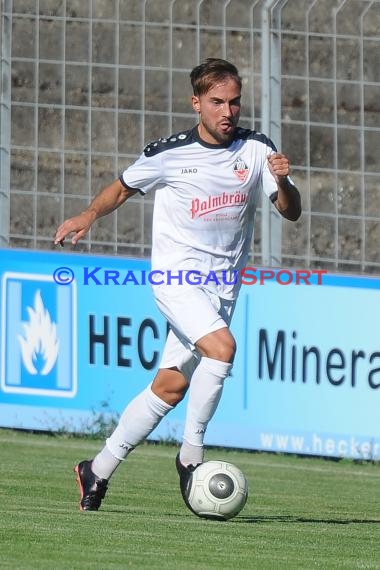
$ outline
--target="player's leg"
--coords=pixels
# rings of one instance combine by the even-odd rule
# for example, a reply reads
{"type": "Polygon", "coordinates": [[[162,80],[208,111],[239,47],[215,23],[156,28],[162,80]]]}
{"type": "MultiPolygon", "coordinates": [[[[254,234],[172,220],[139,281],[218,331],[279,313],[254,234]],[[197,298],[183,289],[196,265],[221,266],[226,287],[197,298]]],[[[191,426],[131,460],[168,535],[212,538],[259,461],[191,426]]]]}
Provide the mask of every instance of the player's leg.
{"type": "Polygon", "coordinates": [[[99,476],[109,479],[120,462],[126,458],[131,451],[149,436],[163,418],[183,397],[187,389],[188,385],[182,374],[177,368],[159,370],[152,384],[131,401],[122,414],[115,430],[107,440],[105,448],[94,460],[93,469],[99,476]],[[151,389],[155,385],[162,387],[161,392],[151,389]],[[112,459],[108,463],[106,457],[110,452],[112,459]]]}
{"type": "MultiPolygon", "coordinates": [[[[188,499],[190,486],[193,472],[204,459],[204,439],[208,424],[217,409],[222,393],[225,380],[230,372],[235,351],[235,342],[224,322],[221,321],[222,328],[204,335],[195,343],[201,356],[199,363],[191,377],[184,432],[182,445],[176,459],[176,466],[180,480],[180,488],[185,504],[192,510],[188,499]]],[[[229,321],[228,314],[225,321],[229,321]]]]}
{"type": "MultiPolygon", "coordinates": [[[[117,426],[102,449],[93,460],[82,461],[75,468],[80,489],[80,510],[98,510],[106,492],[109,479],[120,464],[137,445],[146,439],[162,419],[184,396],[188,387],[188,383],[185,376],[174,366],[169,368],[160,368],[152,384],[145,389],[128,404],[121,416],[117,426]],[[157,388],[152,390],[153,385],[157,388]]],[[[163,354],[176,354],[176,361],[181,365],[192,359],[192,352],[181,344],[170,330],[163,354]]]]}
{"type": "Polygon", "coordinates": [[[189,370],[177,363],[174,354],[172,360],[166,361],[165,365],[176,365],[190,381],[189,395],[183,440],[180,452],[180,462],[184,465],[195,465],[203,461],[203,442],[208,423],[214,414],[220,400],[225,379],[230,373],[235,352],[235,341],[228,327],[231,319],[234,307],[234,302],[220,299],[215,295],[193,286],[187,290],[183,287],[176,292],[173,286],[170,291],[164,289],[157,292],[156,298],[161,311],[165,315],[176,334],[183,344],[195,349],[198,356],[198,363],[195,370],[189,370]]]}
{"type": "Polygon", "coordinates": [[[228,328],[224,327],[215,331],[207,334],[199,339],[196,343],[196,347],[202,355],[200,362],[192,376],[190,384],[183,440],[180,452],[180,460],[183,465],[196,465],[203,462],[203,444],[207,427],[217,408],[222,395],[225,380],[230,373],[235,352],[235,341],[228,328]]]}
{"type": "Polygon", "coordinates": [[[188,382],[184,374],[181,370],[193,357],[193,352],[182,344],[172,331],[169,332],[164,349],[160,367],[152,383],[129,403],[123,412],[116,428],[112,434],[107,440],[104,448],[93,460],[93,471],[101,478],[109,479],[117,467],[137,445],[146,439],[168,412],[182,400],[188,388],[188,382]]]}
{"type": "MultiPolygon", "coordinates": [[[[135,397],[124,410],[116,427],[103,448],[92,461],[88,460],[79,463],[75,468],[80,489],[80,510],[98,510],[106,492],[109,479],[120,464],[137,445],[145,439],[158,424],[161,419],[171,410],[173,406],[165,402],[153,393],[150,386],[135,397]]],[[[180,372],[173,370],[160,371],[159,375],[167,375],[169,384],[173,384],[172,376],[181,376],[180,372]]]]}
{"type": "MultiPolygon", "coordinates": [[[[234,303],[222,300],[201,290],[195,290],[183,296],[186,302],[169,303],[169,307],[163,307],[163,311],[175,329],[179,338],[183,335],[182,341],[185,345],[189,341],[195,350],[194,358],[182,365],[178,365],[184,375],[190,382],[189,394],[182,446],[176,458],[176,466],[180,479],[180,488],[185,503],[189,506],[188,499],[189,487],[193,471],[203,460],[204,438],[207,427],[217,408],[222,394],[225,378],[229,375],[235,352],[235,341],[228,328],[234,308],[234,303]],[[179,322],[175,321],[178,314],[179,322]]],[[[166,365],[173,365],[176,361],[176,353],[167,356],[166,365]]]]}

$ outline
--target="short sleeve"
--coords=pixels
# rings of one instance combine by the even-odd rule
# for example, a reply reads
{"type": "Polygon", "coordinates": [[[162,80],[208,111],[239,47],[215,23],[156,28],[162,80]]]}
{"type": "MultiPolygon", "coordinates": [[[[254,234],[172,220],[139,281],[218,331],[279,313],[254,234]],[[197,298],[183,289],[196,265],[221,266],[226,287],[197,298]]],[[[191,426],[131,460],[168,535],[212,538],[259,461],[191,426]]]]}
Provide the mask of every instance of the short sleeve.
{"type": "MultiPolygon", "coordinates": [[[[265,159],[263,174],[263,190],[273,204],[277,200],[278,190],[276,181],[269,168],[268,161],[269,160],[265,159]]],[[[271,147],[267,147],[267,156],[275,153],[275,150],[271,147]]],[[[288,180],[294,187],[294,183],[288,175],[288,180]]]]}
{"type": "Polygon", "coordinates": [[[163,182],[162,171],[162,159],[160,154],[153,156],[146,157],[143,152],[135,162],[122,172],[120,179],[123,184],[128,187],[140,190],[144,194],[148,193],[149,191],[158,186],[163,182]]]}

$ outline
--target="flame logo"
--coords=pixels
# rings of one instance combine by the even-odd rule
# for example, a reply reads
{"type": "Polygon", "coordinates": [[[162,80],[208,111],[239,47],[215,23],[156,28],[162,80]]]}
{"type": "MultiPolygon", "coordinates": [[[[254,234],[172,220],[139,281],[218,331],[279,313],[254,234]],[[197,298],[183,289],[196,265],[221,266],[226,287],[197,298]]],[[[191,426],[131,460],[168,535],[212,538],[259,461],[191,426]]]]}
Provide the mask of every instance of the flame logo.
{"type": "Polygon", "coordinates": [[[29,315],[29,321],[22,323],[24,331],[24,337],[18,334],[18,340],[20,344],[23,362],[28,372],[33,375],[39,374],[47,376],[54,366],[58,356],[59,344],[57,337],[57,329],[56,324],[52,322],[49,312],[44,306],[41,296],[40,290],[37,290],[34,299],[34,308],[27,307],[27,311],[29,315]]]}

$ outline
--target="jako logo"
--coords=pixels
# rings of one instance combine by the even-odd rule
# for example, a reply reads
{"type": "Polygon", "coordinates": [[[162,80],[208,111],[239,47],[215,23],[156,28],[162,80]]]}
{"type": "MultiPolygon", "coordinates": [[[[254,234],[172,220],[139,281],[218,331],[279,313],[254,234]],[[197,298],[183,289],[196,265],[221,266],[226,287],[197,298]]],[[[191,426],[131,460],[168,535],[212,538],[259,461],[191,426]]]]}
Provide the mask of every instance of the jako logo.
{"type": "Polygon", "coordinates": [[[58,287],[51,276],[45,275],[17,273],[5,273],[2,280],[1,364],[0,379],[1,390],[8,393],[57,397],[75,397],[77,390],[76,319],[76,286],[75,281],[66,287],[58,287]]]}

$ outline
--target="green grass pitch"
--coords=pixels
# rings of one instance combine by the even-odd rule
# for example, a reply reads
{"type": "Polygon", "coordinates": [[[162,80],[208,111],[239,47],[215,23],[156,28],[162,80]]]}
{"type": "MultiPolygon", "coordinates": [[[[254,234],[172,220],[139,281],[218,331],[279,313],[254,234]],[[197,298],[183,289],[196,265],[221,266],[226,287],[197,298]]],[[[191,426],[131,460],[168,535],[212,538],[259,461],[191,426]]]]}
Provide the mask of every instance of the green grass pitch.
{"type": "Polygon", "coordinates": [[[0,569],[5,570],[143,569],[215,570],[380,569],[380,465],[266,454],[249,453],[241,451],[207,449],[206,459],[222,458],[238,465],[246,474],[250,488],[249,500],[240,515],[228,522],[207,521],[194,516],[182,503],[174,461],[177,450],[174,446],[146,444],[135,450],[114,476],[100,512],[82,513],[78,510],[78,492],[72,467],[76,461],[92,457],[102,446],[102,441],[0,430],[0,569]]]}

